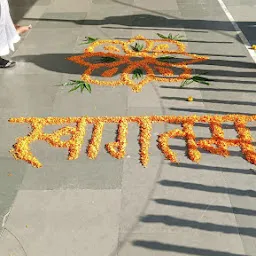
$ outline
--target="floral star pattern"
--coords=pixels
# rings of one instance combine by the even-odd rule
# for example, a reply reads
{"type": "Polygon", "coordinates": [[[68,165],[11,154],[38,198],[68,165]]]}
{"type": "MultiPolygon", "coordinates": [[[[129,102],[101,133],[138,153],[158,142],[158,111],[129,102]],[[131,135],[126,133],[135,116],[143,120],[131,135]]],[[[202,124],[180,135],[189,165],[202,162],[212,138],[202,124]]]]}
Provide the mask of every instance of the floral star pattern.
{"type": "Polygon", "coordinates": [[[127,41],[117,40],[97,40],[90,44],[84,51],[82,55],[68,57],[67,59],[82,66],[87,67],[82,75],[82,80],[92,84],[104,86],[116,86],[127,85],[135,92],[140,92],[143,86],[151,81],[168,82],[176,82],[191,78],[192,76],[192,69],[187,66],[191,64],[204,61],[209,58],[186,52],[186,47],[183,42],[167,39],[147,39],[144,37],[139,35],[127,41]],[[138,79],[134,79],[133,74],[138,69],[144,73],[138,79]],[[143,48],[138,50],[134,49],[136,44],[140,44],[143,48]]]}

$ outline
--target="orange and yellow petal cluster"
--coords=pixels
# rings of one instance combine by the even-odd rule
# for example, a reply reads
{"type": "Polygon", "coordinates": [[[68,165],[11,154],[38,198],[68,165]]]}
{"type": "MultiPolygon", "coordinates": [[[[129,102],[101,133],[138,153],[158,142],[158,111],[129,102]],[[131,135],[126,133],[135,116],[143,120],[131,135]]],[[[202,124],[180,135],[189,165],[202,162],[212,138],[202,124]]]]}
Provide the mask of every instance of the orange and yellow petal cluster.
{"type": "Polygon", "coordinates": [[[119,121],[117,133],[117,137],[115,142],[112,142],[105,145],[105,147],[109,154],[115,158],[119,159],[124,158],[124,157],[126,153],[127,140],[128,126],[128,121],[124,118],[119,121]]]}
{"type": "Polygon", "coordinates": [[[177,162],[176,154],[172,150],[168,142],[170,138],[181,137],[185,139],[187,145],[188,157],[193,161],[198,163],[201,158],[201,154],[198,149],[201,148],[215,154],[221,155],[225,157],[229,156],[228,146],[239,146],[247,161],[256,165],[256,153],[252,143],[253,141],[250,131],[246,126],[248,122],[256,121],[256,115],[252,116],[238,115],[227,115],[225,116],[191,116],[187,117],[181,116],[144,116],[116,117],[75,117],[61,118],[57,117],[39,118],[11,118],[9,121],[13,123],[30,123],[32,130],[27,136],[18,138],[12,152],[15,158],[26,161],[35,167],[41,167],[42,165],[36,157],[32,153],[30,149],[30,144],[35,141],[42,140],[47,142],[54,147],[67,148],[69,152],[68,160],[78,159],[84,140],[86,125],[90,123],[94,125],[90,142],[87,148],[87,153],[90,159],[95,159],[99,152],[104,126],[107,123],[117,123],[118,127],[116,141],[106,144],[105,147],[111,156],[120,159],[124,157],[126,152],[128,127],[128,123],[137,123],[139,127],[140,131],[138,140],[140,145],[140,161],[145,167],[149,161],[149,149],[153,123],[160,123],[181,124],[183,129],[175,129],[159,135],[158,140],[158,146],[168,160],[172,162],[177,162]],[[197,141],[194,131],[194,127],[195,123],[208,123],[213,137],[197,141]],[[236,139],[225,139],[222,124],[225,122],[233,122],[238,135],[236,139]],[[64,125],[68,125],[52,133],[44,133],[43,128],[48,125],[64,125]],[[71,135],[70,139],[66,141],[61,141],[61,137],[65,135],[71,135]],[[67,126],[70,124],[75,124],[75,126],[67,126]]]}
{"type": "Polygon", "coordinates": [[[92,137],[88,146],[87,151],[88,157],[91,159],[95,159],[97,157],[99,150],[101,142],[103,131],[104,126],[104,122],[98,121],[100,122],[95,123],[92,134],[92,137]]]}
{"type": "Polygon", "coordinates": [[[140,118],[137,120],[140,126],[139,142],[140,146],[140,160],[143,166],[147,166],[147,165],[149,161],[149,148],[151,136],[152,127],[152,123],[150,119],[151,118],[145,117],[141,118],[140,118]]]}
{"type": "Polygon", "coordinates": [[[192,70],[187,66],[191,64],[204,61],[208,59],[207,57],[187,53],[185,45],[181,42],[168,39],[147,39],[144,37],[139,35],[127,41],[115,40],[98,40],[92,43],[89,47],[85,49],[83,55],[72,56],[67,59],[87,68],[82,75],[82,80],[92,84],[104,86],[116,86],[127,85],[135,92],[140,92],[143,86],[151,81],[170,82],[176,82],[191,78],[192,70]],[[145,74],[141,81],[135,81],[132,78],[132,72],[138,68],[143,70],[145,74]],[[94,57],[110,57],[115,59],[115,61],[109,63],[99,62],[95,63],[88,61],[94,57]],[[170,56],[175,55],[181,58],[180,60],[173,62],[168,62],[160,61],[160,58],[168,55],[170,56]],[[144,47],[141,51],[136,52],[131,48],[136,42],[140,42],[144,47]],[[108,68],[108,70],[102,72],[97,79],[94,76],[94,71],[98,70],[103,67],[108,68]],[[182,72],[179,74],[175,75],[173,69],[178,67],[182,72]],[[123,67],[117,79],[113,80],[117,72],[120,67],[123,67]],[[98,51],[99,47],[103,48],[106,52],[98,51]],[[110,80],[103,80],[102,77],[108,77],[110,80]],[[160,77],[156,72],[156,71],[160,73],[160,77]],[[183,60],[182,58],[189,58],[183,60]]]}

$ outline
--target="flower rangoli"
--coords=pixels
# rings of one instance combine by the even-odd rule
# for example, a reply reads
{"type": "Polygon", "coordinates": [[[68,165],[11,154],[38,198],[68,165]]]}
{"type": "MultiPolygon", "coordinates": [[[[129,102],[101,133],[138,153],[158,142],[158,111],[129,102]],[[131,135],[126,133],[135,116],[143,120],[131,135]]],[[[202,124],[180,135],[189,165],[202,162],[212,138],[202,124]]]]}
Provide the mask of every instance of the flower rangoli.
{"type": "Polygon", "coordinates": [[[179,41],[167,39],[147,39],[142,36],[137,36],[127,41],[115,40],[98,40],[91,43],[84,51],[83,55],[72,56],[67,59],[80,65],[87,67],[82,75],[82,80],[94,84],[104,86],[117,86],[126,85],[130,87],[133,91],[137,92],[141,91],[142,87],[151,81],[168,82],[175,82],[184,80],[192,77],[192,70],[187,65],[204,61],[208,59],[207,57],[194,54],[187,53],[185,45],[179,41]],[[139,76],[135,76],[136,80],[133,76],[139,73],[139,76]]]}

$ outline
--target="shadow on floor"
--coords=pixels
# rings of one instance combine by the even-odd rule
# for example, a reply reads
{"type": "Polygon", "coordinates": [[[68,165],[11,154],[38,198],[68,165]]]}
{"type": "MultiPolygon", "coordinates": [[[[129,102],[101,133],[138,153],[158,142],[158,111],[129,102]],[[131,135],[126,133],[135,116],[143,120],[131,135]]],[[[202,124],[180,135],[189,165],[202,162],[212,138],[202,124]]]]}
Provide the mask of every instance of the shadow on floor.
{"type": "Polygon", "coordinates": [[[163,199],[157,198],[159,199],[154,199],[154,203],[155,202],[161,205],[173,206],[177,207],[188,208],[204,210],[207,209],[207,211],[223,212],[227,213],[231,213],[242,215],[252,216],[256,216],[256,211],[254,210],[242,208],[234,207],[229,207],[221,205],[211,205],[199,203],[193,203],[185,201],[179,201],[167,199],[163,199]]]}
{"type": "MultiPolygon", "coordinates": [[[[238,234],[238,228],[235,226],[224,225],[205,222],[200,222],[198,221],[179,218],[165,215],[147,215],[143,217],[141,217],[140,221],[146,223],[162,223],[168,226],[184,227],[188,227],[193,229],[209,231],[214,232],[218,232],[228,234],[238,234]]],[[[246,236],[252,237],[256,237],[256,230],[255,228],[243,227],[239,227],[239,234],[246,236]]]]}
{"type": "Polygon", "coordinates": [[[13,0],[8,0],[10,8],[10,12],[14,23],[18,23],[31,8],[34,4],[35,5],[38,0],[17,0],[19,1],[13,0]]]}
{"type": "MultiPolygon", "coordinates": [[[[234,27],[230,21],[215,21],[217,20],[192,19],[170,18],[163,17],[164,14],[158,13],[162,15],[144,14],[117,16],[110,16],[105,18],[101,20],[94,20],[90,19],[80,20],[60,19],[58,18],[54,19],[42,18],[37,19],[33,18],[26,18],[32,20],[45,21],[49,22],[53,21],[70,23],[71,22],[78,25],[96,26],[103,25],[118,25],[130,27],[146,28],[150,28],[152,29],[157,28],[161,28],[184,29],[189,29],[190,31],[197,30],[208,31],[206,30],[225,31],[235,31],[234,27]]],[[[255,22],[237,22],[238,25],[248,38],[251,38],[253,33],[255,33],[255,22]]],[[[242,43],[238,36],[234,36],[234,40],[236,40],[242,43]]]]}
{"type": "MultiPolygon", "coordinates": [[[[190,164],[184,163],[180,163],[180,162],[177,164],[170,163],[171,166],[176,165],[180,168],[185,169],[192,170],[190,169],[200,170],[198,169],[203,170],[207,172],[207,171],[220,172],[234,173],[238,174],[251,175],[255,175],[255,173],[251,170],[247,169],[233,168],[222,167],[206,165],[189,163],[190,164]]],[[[172,147],[171,145],[170,147],[172,147]]]]}
{"type": "Polygon", "coordinates": [[[14,59],[12,60],[19,62],[32,63],[39,67],[44,69],[47,70],[60,73],[72,74],[76,75],[80,75],[84,72],[85,68],[78,65],[65,59],[70,56],[75,55],[71,53],[69,54],[51,54],[31,55],[20,55],[12,58],[14,59]]]}
{"type": "Polygon", "coordinates": [[[206,115],[206,114],[223,115],[233,114],[248,115],[254,115],[254,113],[243,112],[237,111],[234,108],[234,111],[226,111],[214,110],[204,109],[200,109],[180,108],[172,107],[171,106],[170,111],[184,112],[188,112],[186,113],[189,114],[191,113],[199,115],[200,113],[206,115]]]}
{"type": "Polygon", "coordinates": [[[180,181],[166,180],[162,180],[158,182],[160,185],[170,187],[176,187],[185,189],[189,190],[193,190],[209,192],[214,193],[226,193],[239,196],[243,196],[255,198],[256,196],[256,191],[254,190],[243,190],[234,188],[217,186],[203,185],[204,184],[186,182],[180,181]]]}
{"type": "MultiPolygon", "coordinates": [[[[59,19],[60,18],[52,19],[45,18],[39,19],[35,19],[33,20],[45,21],[52,22],[50,21],[59,22],[70,22],[74,23],[78,25],[113,25],[113,24],[117,25],[121,25],[131,27],[143,27],[148,28],[146,27],[157,28],[172,28],[193,29],[208,30],[235,31],[233,25],[228,21],[203,20],[197,19],[193,20],[175,19],[176,18],[171,19],[161,16],[154,15],[148,14],[138,14],[136,15],[112,16],[107,17],[101,20],[97,20],[87,19],[81,20],[59,19]]],[[[253,22],[249,23],[247,21],[247,24],[253,25],[253,22]]]]}
{"type": "MultiPolygon", "coordinates": [[[[75,55],[82,55],[82,53],[62,53],[58,54],[50,54],[28,55],[24,55],[16,56],[13,60],[25,62],[30,62],[44,69],[56,72],[71,74],[82,74],[87,67],[82,67],[77,64],[70,62],[65,58],[75,55]]],[[[248,72],[250,71],[242,72],[237,71],[223,70],[222,66],[231,67],[244,67],[251,68],[255,67],[251,63],[235,61],[231,61],[217,60],[211,61],[207,60],[202,63],[206,67],[210,65],[220,66],[220,68],[220,69],[215,70],[204,68],[199,69],[199,68],[194,69],[195,74],[207,73],[207,76],[216,77],[231,77],[256,78],[256,72],[248,72]]],[[[176,56],[172,59],[170,63],[173,64],[179,63],[189,59],[182,55],[176,56]]],[[[117,62],[118,70],[115,75],[123,73],[123,69],[129,64],[124,63],[121,67],[117,62]]],[[[106,66],[105,70],[99,69],[95,69],[93,76],[101,77],[103,71],[108,69],[106,66]]],[[[176,75],[183,73],[183,69],[176,66],[175,68],[173,65],[172,69],[176,75]]],[[[86,59],[89,63],[94,64],[99,63],[99,56],[97,60],[91,60],[88,58],[86,59]]],[[[150,66],[153,70],[156,76],[161,75],[158,71],[155,70],[155,65],[150,66]]],[[[137,62],[143,60],[141,57],[137,57],[132,61],[137,62]]],[[[236,81],[239,83],[239,80],[236,81]]],[[[201,63],[199,62],[197,65],[201,63]]],[[[221,80],[225,81],[224,79],[221,80]]]]}
{"type": "Polygon", "coordinates": [[[136,240],[131,243],[135,246],[137,246],[142,247],[148,249],[162,251],[166,251],[179,253],[186,255],[211,256],[246,256],[241,254],[236,254],[227,252],[214,250],[198,248],[194,247],[181,246],[172,244],[163,243],[155,241],[150,241],[136,240]]]}
{"type": "MultiPolygon", "coordinates": [[[[228,105],[234,105],[251,106],[256,106],[256,102],[241,101],[235,100],[228,100],[210,99],[198,99],[194,98],[193,101],[195,102],[212,103],[228,105]]],[[[186,101],[186,98],[179,97],[175,97],[163,96],[160,98],[164,100],[182,101],[186,101]]]]}

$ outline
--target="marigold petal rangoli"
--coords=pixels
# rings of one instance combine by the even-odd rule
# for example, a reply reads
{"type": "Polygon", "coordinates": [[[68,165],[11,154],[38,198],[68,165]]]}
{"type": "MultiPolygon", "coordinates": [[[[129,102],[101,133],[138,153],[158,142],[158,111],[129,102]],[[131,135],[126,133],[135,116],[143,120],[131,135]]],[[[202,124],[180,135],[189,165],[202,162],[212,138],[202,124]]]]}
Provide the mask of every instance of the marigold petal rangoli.
{"type": "Polygon", "coordinates": [[[204,61],[208,59],[207,57],[187,53],[185,45],[181,42],[168,39],[147,39],[142,36],[137,36],[127,41],[115,40],[98,40],[91,43],[89,47],[85,49],[83,54],[81,55],[69,57],[67,59],[80,65],[86,67],[81,79],[89,83],[104,86],[117,86],[126,85],[130,87],[133,91],[137,92],[141,91],[142,87],[151,81],[170,82],[175,82],[184,80],[192,77],[192,71],[187,65],[204,61]],[[145,77],[138,82],[134,81],[132,78],[132,72],[139,68],[145,72],[145,77]],[[98,61],[92,62],[88,60],[96,57],[111,58],[111,62],[98,61]],[[109,69],[101,73],[101,75],[98,74],[98,78],[94,76],[94,72],[102,67],[109,69]],[[167,55],[175,55],[172,61],[160,61],[167,55]],[[118,80],[112,80],[111,78],[118,73],[119,67],[123,66],[118,80]],[[135,51],[133,46],[137,42],[140,44],[141,50],[135,51]],[[101,80],[100,77],[108,77],[110,80],[101,80]],[[176,74],[173,69],[178,69],[181,71],[176,74]],[[156,71],[161,74],[156,74],[156,71]]]}
{"type": "Polygon", "coordinates": [[[78,158],[84,141],[86,126],[89,124],[94,125],[91,139],[87,148],[87,154],[90,159],[96,159],[100,150],[101,142],[105,124],[110,123],[114,123],[118,124],[116,141],[108,143],[104,146],[112,157],[119,159],[123,158],[126,153],[128,127],[128,123],[137,123],[139,130],[140,160],[143,166],[147,165],[149,161],[149,151],[153,124],[158,123],[181,124],[183,129],[176,129],[160,134],[158,138],[158,146],[166,158],[172,162],[177,162],[178,160],[169,143],[169,138],[181,137],[186,141],[188,157],[195,162],[199,162],[201,158],[200,148],[212,153],[228,157],[229,155],[228,147],[235,146],[240,148],[246,160],[256,166],[256,152],[252,143],[253,139],[249,129],[246,125],[250,122],[256,121],[256,115],[252,116],[240,115],[227,115],[225,116],[191,116],[187,117],[181,116],[144,116],[116,117],[70,117],[64,118],[56,117],[38,118],[34,117],[30,118],[11,118],[8,122],[15,123],[27,123],[31,125],[32,130],[28,136],[18,138],[13,150],[11,151],[16,159],[24,160],[36,168],[43,166],[40,162],[31,152],[30,145],[32,142],[40,140],[48,143],[54,147],[67,148],[69,152],[68,160],[74,160],[78,158]],[[196,140],[196,136],[194,130],[195,123],[208,123],[212,136],[208,139],[196,140]],[[237,138],[231,139],[225,139],[222,124],[225,122],[232,122],[237,132],[237,138]],[[66,126],[52,133],[44,133],[43,128],[48,125],[64,125],[66,126]],[[65,135],[71,135],[70,139],[66,141],[61,141],[61,137],[65,135]],[[68,126],[71,124],[75,124],[75,126],[68,126]]]}

